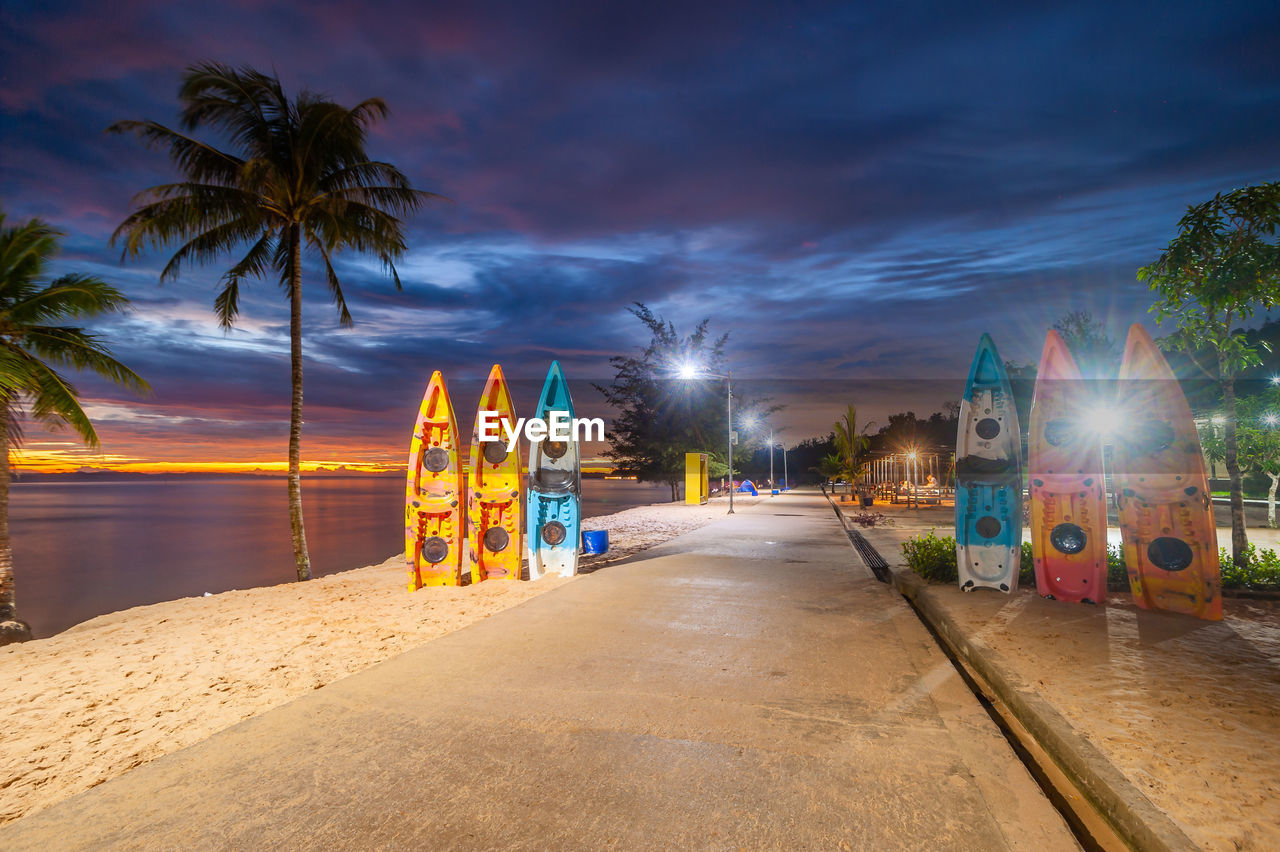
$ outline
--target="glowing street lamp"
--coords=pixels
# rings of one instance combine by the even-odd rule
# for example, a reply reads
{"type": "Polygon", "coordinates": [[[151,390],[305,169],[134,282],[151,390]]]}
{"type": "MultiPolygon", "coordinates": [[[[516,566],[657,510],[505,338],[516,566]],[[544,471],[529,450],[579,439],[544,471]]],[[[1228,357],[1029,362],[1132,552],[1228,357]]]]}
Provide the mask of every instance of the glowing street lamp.
{"type": "Polygon", "coordinates": [[[700,378],[711,378],[722,379],[726,380],[727,402],[728,437],[728,468],[729,502],[728,514],[734,514],[733,446],[734,440],[732,417],[732,370],[722,375],[706,371],[702,366],[693,361],[686,361],[679,366],[677,373],[682,379],[689,380],[700,378]]]}

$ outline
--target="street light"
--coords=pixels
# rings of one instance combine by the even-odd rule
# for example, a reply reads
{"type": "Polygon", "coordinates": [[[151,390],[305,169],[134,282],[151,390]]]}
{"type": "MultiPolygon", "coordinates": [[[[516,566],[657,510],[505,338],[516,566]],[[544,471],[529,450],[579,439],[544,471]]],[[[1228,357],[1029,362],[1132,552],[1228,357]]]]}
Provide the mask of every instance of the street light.
{"type": "Polygon", "coordinates": [[[784,454],[784,478],[783,482],[784,486],[784,491],[790,491],[789,482],[789,476],[787,468],[787,449],[783,443],[782,447],[784,454]]]}
{"type": "Polygon", "coordinates": [[[770,495],[772,496],[774,485],[774,467],[773,463],[774,453],[774,435],[773,428],[771,425],[770,430],[769,442],[770,456],[770,475],[769,479],[770,491],[770,495]]]}
{"type": "Polygon", "coordinates": [[[709,372],[693,361],[686,361],[678,368],[678,373],[681,378],[691,380],[699,377],[722,379],[726,380],[727,401],[728,439],[728,468],[729,502],[728,514],[734,514],[733,448],[732,397],[732,370],[727,371],[724,375],[709,372]]]}

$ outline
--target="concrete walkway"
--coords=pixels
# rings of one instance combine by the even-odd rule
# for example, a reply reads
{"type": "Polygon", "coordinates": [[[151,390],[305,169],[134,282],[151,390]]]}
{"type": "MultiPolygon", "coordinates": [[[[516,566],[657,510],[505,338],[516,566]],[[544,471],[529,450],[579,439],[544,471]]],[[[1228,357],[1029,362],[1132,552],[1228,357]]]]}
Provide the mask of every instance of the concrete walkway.
{"type": "Polygon", "coordinates": [[[865,570],[821,495],[790,494],[777,497],[317,691],[0,830],[0,846],[7,849],[118,848],[599,848],[1062,849],[1076,846],[1071,834],[903,600],[865,570]]]}

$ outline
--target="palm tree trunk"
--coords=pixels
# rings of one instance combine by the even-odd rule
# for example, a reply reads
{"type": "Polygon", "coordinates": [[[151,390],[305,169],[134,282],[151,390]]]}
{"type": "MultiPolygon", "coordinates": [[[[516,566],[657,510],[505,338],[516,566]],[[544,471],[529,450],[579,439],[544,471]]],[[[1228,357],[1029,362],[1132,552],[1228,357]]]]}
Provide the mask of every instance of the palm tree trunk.
{"type": "Polygon", "coordinates": [[[1271,483],[1268,495],[1268,526],[1273,529],[1277,527],[1276,510],[1276,500],[1277,490],[1280,485],[1280,474],[1274,473],[1268,471],[1267,474],[1271,483]]]}
{"type": "Polygon", "coordinates": [[[32,638],[29,625],[17,618],[12,550],[8,524],[8,505],[10,478],[9,455],[9,408],[0,400],[0,646],[32,638]]]}
{"type": "MultiPolygon", "coordinates": [[[[1245,520],[1243,500],[1243,481],[1238,459],[1237,427],[1236,420],[1236,404],[1233,379],[1228,377],[1221,380],[1226,417],[1224,427],[1224,448],[1225,464],[1230,482],[1230,509],[1232,525],[1232,557],[1235,564],[1242,568],[1248,567],[1245,553],[1248,543],[1245,528],[1245,520]]],[[[1220,355],[1219,362],[1220,376],[1225,373],[1224,359],[1220,355]]]]}
{"type": "Polygon", "coordinates": [[[300,225],[292,224],[289,230],[290,254],[290,329],[291,385],[292,390],[290,427],[288,488],[291,528],[297,578],[301,582],[312,578],[306,541],[301,496],[300,467],[300,442],[302,421],[303,383],[301,334],[302,308],[301,285],[301,250],[300,225]]]}

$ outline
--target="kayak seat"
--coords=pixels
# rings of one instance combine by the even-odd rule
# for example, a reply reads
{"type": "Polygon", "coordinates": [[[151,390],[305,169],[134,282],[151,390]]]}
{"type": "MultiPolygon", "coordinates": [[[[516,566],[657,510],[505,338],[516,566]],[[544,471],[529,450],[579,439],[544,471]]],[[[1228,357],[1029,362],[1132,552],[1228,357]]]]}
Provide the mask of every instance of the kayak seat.
{"type": "Polygon", "coordinates": [[[577,478],[573,471],[553,469],[541,469],[529,472],[529,485],[530,489],[545,493],[567,493],[577,490],[577,478]]]}

